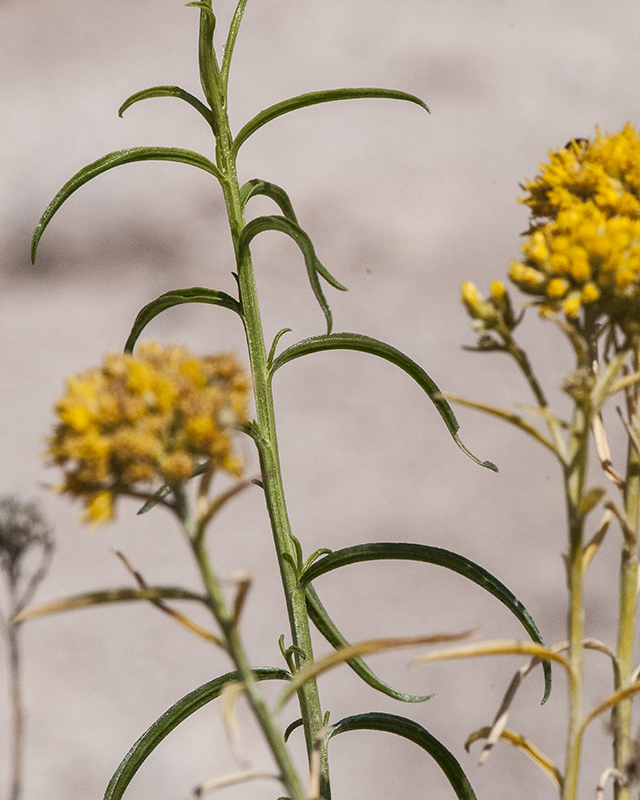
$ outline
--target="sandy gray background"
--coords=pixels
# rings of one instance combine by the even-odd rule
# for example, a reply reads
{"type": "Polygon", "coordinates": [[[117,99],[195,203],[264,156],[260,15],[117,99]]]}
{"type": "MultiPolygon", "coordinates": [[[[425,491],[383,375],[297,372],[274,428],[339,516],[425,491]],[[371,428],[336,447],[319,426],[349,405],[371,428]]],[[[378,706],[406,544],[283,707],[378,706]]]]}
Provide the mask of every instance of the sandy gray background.
{"type": "MultiPolygon", "coordinates": [[[[551,146],[638,120],[640,6],[634,1],[440,0],[251,0],[239,42],[231,82],[231,118],[236,130],[260,108],[296,93],[340,85],[383,85],[417,93],[431,105],[431,117],[414,106],[382,101],[340,103],[281,118],[242,147],[240,178],[263,177],[285,186],[322,259],[350,291],[330,294],[336,328],[382,337],[421,362],[444,389],[506,404],[529,400],[524,383],[505,360],[461,351],[474,340],[458,301],[459,282],[470,278],[484,287],[516,256],[527,213],[514,199],[551,146]]],[[[196,576],[170,518],[160,513],[136,520],[134,506],[124,504],[117,523],[90,535],[77,521],[77,509],[41,487],[57,477],[41,465],[43,443],[65,375],[97,364],[106,350],[121,348],[138,307],[167,289],[196,285],[233,291],[229,245],[218,186],[208,176],[178,164],[135,164],[107,174],[75,195],[46,233],[35,268],[27,263],[29,233],[50,198],[74,171],[110,150],[142,144],[181,146],[212,153],[206,127],[187,105],[168,99],[137,105],[120,122],[114,112],[129,93],[166,82],[199,92],[196,63],[197,12],[176,0],[95,3],[1,0],[0,19],[0,492],[39,498],[56,527],[59,551],[39,601],[130,582],[111,550],[120,547],[152,583],[192,583],[196,576]]],[[[277,375],[276,386],[282,454],[293,526],[307,551],[375,540],[408,540],[449,547],[492,570],[526,602],[550,643],[564,638],[563,513],[558,471],[552,459],[515,431],[469,412],[459,413],[464,439],[475,452],[500,464],[500,475],[479,469],[456,450],[430,404],[408,378],[370,357],[332,353],[294,363],[277,375]]],[[[171,702],[228,667],[223,657],[146,606],[122,606],[43,619],[24,629],[28,738],[26,794],[27,800],[87,800],[101,797],[108,779],[131,743],[171,702]]],[[[424,706],[404,708],[365,688],[346,667],[323,680],[322,696],[334,719],[374,708],[413,715],[458,755],[480,798],[529,800],[556,796],[553,787],[522,755],[502,745],[481,770],[461,746],[468,732],[489,722],[519,658],[406,668],[411,652],[372,658],[373,667],[404,690],[437,695],[424,706]]],[[[484,637],[521,636],[519,626],[497,602],[438,568],[376,564],[322,578],[317,587],[349,638],[480,628],[484,637]]],[[[255,580],[243,625],[255,664],[278,663],[277,638],[286,628],[263,504],[257,488],[222,514],[211,546],[222,575],[249,568],[255,580]]],[[[387,735],[363,732],[332,742],[335,798],[451,797],[450,789],[428,757],[387,735]]],[[[159,749],[130,788],[130,799],[182,800],[199,781],[235,769],[215,706],[198,713],[159,749]]],[[[295,246],[270,233],[254,247],[267,335],[289,325],[298,339],[322,331],[322,322],[295,246]]],[[[182,306],[153,321],[148,336],[205,351],[243,348],[240,326],[222,310],[182,306]]],[[[558,673],[554,698],[540,709],[541,676],[530,677],[510,723],[561,763],[565,679],[558,673]]],[[[588,579],[587,632],[610,642],[619,533],[613,531],[588,579]]],[[[535,361],[552,393],[570,360],[559,335],[532,317],[522,328],[523,340],[536,343],[535,361]]],[[[610,760],[604,722],[589,730],[582,797],[592,797],[596,778],[610,760]]],[[[587,703],[596,704],[611,691],[603,656],[591,655],[587,703]]],[[[278,797],[276,785],[258,784],[226,790],[227,798],[278,797]]],[[[244,737],[257,767],[270,763],[249,720],[243,716],[244,737]]],[[[230,18],[232,2],[217,2],[221,30],[230,18]]],[[[0,737],[0,779],[4,785],[6,746],[0,737]]],[[[4,680],[0,685],[2,720],[7,717],[4,680]]]]}

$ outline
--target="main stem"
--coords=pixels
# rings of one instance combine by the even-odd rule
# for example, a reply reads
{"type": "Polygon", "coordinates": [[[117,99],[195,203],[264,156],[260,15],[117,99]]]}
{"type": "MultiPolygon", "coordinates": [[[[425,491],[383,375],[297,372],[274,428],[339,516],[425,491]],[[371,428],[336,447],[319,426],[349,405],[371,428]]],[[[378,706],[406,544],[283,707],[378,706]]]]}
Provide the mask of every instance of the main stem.
{"type": "MultiPolygon", "coordinates": [[[[640,457],[633,442],[629,440],[627,458],[627,469],[624,493],[624,508],[629,530],[623,538],[619,585],[619,616],[616,654],[619,668],[616,677],[616,690],[630,684],[633,668],[633,653],[638,573],[638,560],[637,537],[640,500],[640,457]]],[[[614,762],[617,769],[625,775],[632,757],[631,716],[631,699],[620,702],[615,708],[612,715],[614,739],[614,762]]],[[[638,388],[635,384],[629,391],[628,404],[629,424],[637,436],[639,429],[637,416],[638,388]]],[[[631,794],[630,787],[623,787],[616,783],[614,787],[615,800],[630,800],[631,794]]],[[[636,349],[633,366],[634,370],[638,370],[639,358],[636,349]]]]}
{"type": "MultiPolygon", "coordinates": [[[[274,406],[263,331],[252,263],[249,252],[239,253],[238,240],[245,223],[226,104],[226,91],[218,67],[211,39],[213,32],[210,19],[206,13],[201,13],[200,46],[201,77],[205,93],[211,104],[216,121],[216,146],[217,164],[224,177],[222,184],[232,237],[237,259],[239,292],[254,388],[257,432],[263,484],[286,601],[292,638],[298,663],[313,661],[313,650],[307,613],[305,592],[297,587],[297,576],[294,568],[295,556],[285,498],[277,442],[274,406]]],[[[298,694],[309,758],[323,725],[323,717],[316,680],[311,680],[302,685],[298,694]]],[[[321,794],[327,800],[330,796],[326,758],[321,766],[321,794]]]]}
{"type": "Polygon", "coordinates": [[[567,575],[570,599],[568,620],[569,658],[573,674],[569,684],[569,714],[563,794],[563,800],[577,800],[583,721],[583,641],[584,637],[583,600],[583,516],[580,512],[580,504],[584,491],[590,428],[589,415],[577,405],[573,423],[569,463],[565,470],[565,485],[569,530],[569,550],[567,564],[567,575]]]}

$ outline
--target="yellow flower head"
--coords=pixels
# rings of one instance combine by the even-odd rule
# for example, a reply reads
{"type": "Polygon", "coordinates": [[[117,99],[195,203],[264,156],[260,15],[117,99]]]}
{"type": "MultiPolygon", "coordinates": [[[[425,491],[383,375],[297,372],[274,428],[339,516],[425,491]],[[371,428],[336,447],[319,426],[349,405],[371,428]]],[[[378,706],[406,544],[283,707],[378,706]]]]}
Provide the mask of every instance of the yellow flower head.
{"type": "Polygon", "coordinates": [[[536,295],[541,313],[564,312],[570,319],[578,319],[582,311],[588,311],[592,320],[604,316],[628,333],[638,328],[640,317],[640,136],[630,124],[619,133],[602,135],[597,128],[594,140],[573,140],[560,150],[550,152],[548,162],[540,166],[540,175],[524,184],[527,195],[521,200],[532,210],[530,237],[522,247],[522,259],[511,263],[510,278],[525,294],[536,295]]]}
{"type": "Polygon", "coordinates": [[[66,395],[55,404],[58,423],[48,441],[47,456],[63,470],[65,480],[59,491],[83,498],[85,506],[84,518],[95,526],[113,518],[117,496],[142,488],[153,490],[153,484],[177,483],[189,479],[199,464],[207,463],[215,469],[225,470],[236,477],[241,474],[242,460],[233,449],[232,432],[247,421],[248,378],[233,356],[223,354],[198,358],[182,347],[161,347],[155,343],[140,344],[137,355],[108,353],[102,366],[68,378],[66,395]]]}

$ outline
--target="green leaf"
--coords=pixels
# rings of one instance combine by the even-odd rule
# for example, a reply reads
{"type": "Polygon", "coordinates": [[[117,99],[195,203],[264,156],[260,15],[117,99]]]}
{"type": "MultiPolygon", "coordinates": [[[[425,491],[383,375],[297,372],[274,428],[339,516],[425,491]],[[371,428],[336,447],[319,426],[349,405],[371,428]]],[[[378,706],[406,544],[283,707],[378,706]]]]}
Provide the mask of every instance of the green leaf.
{"type": "MultiPolygon", "coordinates": [[[[241,258],[255,236],[265,231],[272,230],[284,233],[294,240],[303,254],[311,288],[325,316],[328,332],[332,329],[332,315],[321,287],[318,275],[321,270],[321,265],[316,257],[312,242],[309,237],[297,224],[283,216],[272,215],[258,217],[247,223],[241,232],[238,241],[238,248],[239,258],[241,258]]],[[[326,269],[322,274],[326,279],[326,269]]]]}
{"type": "MultiPolygon", "coordinates": [[[[340,632],[321,602],[313,586],[306,586],[306,593],[307,609],[310,618],[318,630],[331,645],[336,649],[350,645],[340,632]]],[[[406,694],[396,690],[379,678],[369,667],[361,657],[357,657],[346,662],[357,675],[368,685],[386,695],[402,702],[417,703],[431,699],[434,695],[420,696],[406,694]]]]}
{"type": "Polygon", "coordinates": [[[223,182],[224,178],[221,172],[213,163],[203,156],[195,152],[178,148],[158,147],[136,147],[110,153],[83,168],[72,177],[60,190],[48,206],[37,225],[33,234],[31,256],[34,263],[39,241],[46,227],[54,215],[65,201],[80,187],[97,176],[113,168],[124,164],[145,161],[173,161],[187,164],[201,169],[215,176],[219,181],[223,182]]]}
{"type": "MultiPolygon", "coordinates": [[[[290,199],[285,190],[275,184],[258,179],[252,179],[243,185],[240,191],[240,196],[243,208],[252,196],[261,195],[267,196],[277,204],[286,218],[298,226],[298,221],[290,199]]],[[[334,278],[328,270],[322,264],[317,258],[314,253],[316,270],[327,282],[335,288],[342,291],[347,291],[346,287],[334,278]]]]}
{"type": "MultiPolygon", "coordinates": [[[[126,755],[111,779],[104,796],[104,800],[119,800],[136,773],[148,757],[166,736],[193,713],[219,696],[225,685],[239,679],[238,672],[230,672],[206,683],[188,694],[172,706],[139,738],[126,755]]],[[[266,667],[253,669],[256,680],[289,680],[291,676],[287,670],[266,667]]]]}
{"type": "Polygon", "coordinates": [[[453,754],[424,728],[415,721],[396,715],[379,712],[371,712],[344,718],[331,726],[327,739],[343,732],[361,730],[373,730],[395,734],[411,741],[427,752],[437,762],[449,781],[457,797],[461,800],[476,800],[476,796],[463,770],[453,754]]]}
{"type": "Polygon", "coordinates": [[[224,49],[221,70],[221,75],[223,83],[224,96],[227,96],[227,89],[230,65],[237,37],[247,2],[247,0],[239,0],[230,25],[226,43],[224,49]]]}
{"type": "Polygon", "coordinates": [[[166,292],[142,308],[136,317],[132,329],[125,345],[125,352],[132,352],[135,345],[142,331],[151,320],[165,310],[174,306],[187,303],[203,303],[217,305],[234,311],[242,317],[242,309],[240,303],[229,295],[223,292],[200,287],[194,287],[189,289],[175,290],[166,292]]]}
{"type": "Polygon", "coordinates": [[[134,104],[142,100],[160,97],[176,97],[185,101],[200,113],[214,130],[216,130],[216,122],[212,110],[193,95],[179,87],[167,85],[168,86],[157,86],[146,89],[133,94],[122,104],[118,111],[120,118],[126,110],[134,104]]]}
{"type": "Polygon", "coordinates": [[[299,718],[292,722],[287,728],[284,733],[284,741],[287,742],[291,734],[298,728],[303,726],[303,718],[299,718]]]}
{"type": "Polygon", "coordinates": [[[259,179],[252,179],[243,185],[240,190],[240,199],[244,208],[252,197],[260,195],[266,196],[273,200],[281,210],[284,216],[297,224],[298,221],[290,199],[286,191],[277,185],[270,182],[259,179]]]}
{"type": "Polygon", "coordinates": [[[402,91],[377,88],[343,88],[319,91],[303,94],[280,102],[269,107],[258,114],[242,127],[233,141],[232,154],[236,156],[242,144],[254,133],[269,122],[285,114],[295,110],[319,104],[342,100],[379,98],[401,100],[417,104],[429,113],[429,108],[420,98],[402,91]]]}
{"type": "MultiPolygon", "coordinates": [[[[344,548],[327,555],[316,561],[303,573],[299,581],[299,586],[306,589],[310,583],[318,577],[340,567],[367,561],[382,560],[403,560],[424,562],[444,567],[461,575],[475,583],[498,599],[517,617],[533,641],[544,645],[540,632],[527,609],[509,589],[490,573],[483,568],[463,556],[441,548],[413,543],[368,543],[344,548]]],[[[551,670],[549,662],[545,661],[543,665],[545,680],[545,689],[542,704],[548,699],[551,689],[551,670]]]]}
{"type": "Polygon", "coordinates": [[[458,447],[477,464],[497,472],[497,468],[491,461],[481,461],[466,448],[458,437],[459,424],[449,404],[442,396],[438,387],[422,367],[396,348],[374,338],[354,333],[343,332],[312,337],[301,341],[289,347],[274,360],[272,367],[272,373],[288,362],[307,354],[335,349],[352,350],[370,353],[386,360],[401,368],[417,382],[430,398],[445,423],[458,447]]]}
{"type": "Polygon", "coordinates": [[[203,0],[199,2],[191,2],[186,5],[200,8],[199,35],[198,56],[200,81],[205,97],[211,108],[217,107],[216,97],[220,97],[221,89],[221,77],[213,42],[216,20],[212,7],[211,0],[203,0]]]}

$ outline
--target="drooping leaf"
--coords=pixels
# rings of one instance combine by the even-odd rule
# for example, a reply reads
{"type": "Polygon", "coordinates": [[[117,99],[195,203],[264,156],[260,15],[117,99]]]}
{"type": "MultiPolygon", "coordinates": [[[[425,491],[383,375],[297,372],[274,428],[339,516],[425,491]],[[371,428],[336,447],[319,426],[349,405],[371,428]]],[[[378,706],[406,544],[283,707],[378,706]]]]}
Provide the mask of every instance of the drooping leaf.
{"type": "MultiPolygon", "coordinates": [[[[351,564],[377,560],[408,560],[434,564],[448,569],[459,574],[475,583],[498,599],[516,616],[534,642],[544,645],[541,635],[532,617],[526,608],[511,591],[488,571],[463,556],[441,548],[413,543],[376,543],[357,545],[341,549],[322,557],[311,565],[300,578],[299,585],[305,589],[316,578],[333,570],[351,564]]],[[[546,702],[551,690],[551,671],[549,661],[544,661],[545,690],[542,702],[546,702]]]]}
{"type": "Polygon", "coordinates": [[[203,170],[213,175],[220,181],[224,181],[222,174],[215,164],[203,156],[195,152],[178,148],[160,147],[136,147],[110,153],[86,166],[74,175],[60,190],[53,199],[40,219],[33,234],[31,255],[34,262],[39,241],[46,227],[54,215],[65,201],[78,189],[90,180],[111,169],[124,164],[146,161],[172,161],[187,164],[203,170]]]}
{"type": "Polygon", "coordinates": [[[287,113],[303,108],[323,103],[332,102],[341,100],[381,98],[407,101],[418,105],[429,112],[429,108],[420,98],[402,91],[377,88],[342,88],[307,93],[282,101],[269,107],[258,114],[242,127],[234,139],[232,150],[233,156],[237,155],[240,147],[251,135],[269,122],[287,113]]]}
{"type": "MultiPolygon", "coordinates": [[[[278,702],[278,707],[282,707],[293,694],[302,686],[309,681],[335,667],[343,664],[360,656],[424,644],[430,645],[454,642],[471,638],[478,632],[470,630],[459,633],[440,633],[421,636],[393,637],[387,637],[366,640],[342,647],[322,658],[305,663],[296,671],[288,685],[283,692],[278,702]]],[[[527,642],[528,647],[541,647],[527,642]]]]}
{"type": "Polygon", "coordinates": [[[430,398],[459,448],[477,464],[497,472],[497,467],[491,461],[481,461],[466,448],[458,436],[459,424],[449,404],[442,396],[438,387],[424,369],[398,349],[377,339],[356,333],[341,332],[307,338],[289,347],[275,359],[271,368],[272,373],[288,362],[308,354],[336,349],[366,352],[384,359],[398,366],[417,382],[430,398]]]}
{"type": "Polygon", "coordinates": [[[359,730],[373,730],[395,734],[411,741],[423,749],[435,760],[446,776],[459,800],[476,800],[476,796],[469,781],[457,760],[448,749],[423,727],[414,721],[400,716],[379,712],[371,712],[344,718],[330,727],[328,739],[340,733],[359,730]]]}
{"type": "Polygon", "coordinates": [[[278,206],[284,216],[297,224],[298,221],[290,199],[287,192],[277,185],[267,181],[259,179],[252,179],[244,184],[240,190],[240,199],[244,208],[252,197],[261,195],[266,196],[273,200],[278,206]]]}
{"type": "Polygon", "coordinates": [[[168,85],[151,87],[133,94],[122,104],[118,111],[120,118],[126,110],[134,104],[142,100],[161,97],[176,97],[186,102],[199,112],[213,129],[216,130],[216,122],[212,110],[193,95],[180,87],[168,85]]]}
{"type": "MultiPolygon", "coordinates": [[[[336,648],[348,646],[349,642],[343,636],[329,615],[312,586],[306,586],[306,593],[307,607],[310,618],[318,630],[331,645],[336,648]]],[[[403,693],[395,689],[386,683],[375,674],[361,657],[357,657],[346,662],[351,668],[367,684],[378,691],[402,702],[417,703],[431,699],[434,695],[419,696],[403,693]]]]}
{"type": "Polygon", "coordinates": [[[249,246],[253,238],[260,233],[270,230],[282,232],[294,240],[303,254],[310,284],[313,292],[324,314],[329,332],[332,326],[332,315],[318,279],[319,265],[312,243],[308,235],[296,224],[285,217],[276,215],[258,217],[248,222],[241,232],[238,241],[238,250],[240,257],[249,246]]]}
{"type": "Polygon", "coordinates": [[[302,718],[298,718],[291,723],[289,725],[286,729],[284,733],[284,739],[286,743],[291,735],[297,728],[302,727],[304,723],[302,718]]]}
{"type": "MultiPolygon", "coordinates": [[[[252,179],[243,185],[240,191],[240,197],[243,207],[254,196],[261,195],[266,196],[273,200],[278,206],[282,212],[283,216],[298,226],[298,221],[290,199],[285,190],[275,184],[258,179],[252,179]]],[[[339,282],[331,274],[317,258],[314,253],[316,270],[330,285],[339,290],[343,291],[347,291],[346,287],[339,282]]]]}
{"type": "MultiPolygon", "coordinates": [[[[511,730],[505,729],[500,733],[500,739],[511,744],[530,758],[553,783],[561,793],[563,786],[563,777],[560,771],[552,761],[545,755],[531,742],[521,735],[511,730]]],[[[480,739],[485,738],[490,734],[491,728],[485,727],[474,732],[470,735],[465,743],[465,748],[468,752],[471,744],[480,739]]]]}
{"type": "MultiPolygon", "coordinates": [[[[103,800],[119,800],[123,795],[127,787],[144,762],[165,737],[193,713],[219,696],[226,684],[239,680],[238,672],[230,672],[202,685],[185,696],[171,707],[139,738],[126,755],[111,779],[103,800]]],[[[253,669],[256,680],[288,680],[291,676],[286,670],[267,667],[253,669]]]]}
{"type": "Polygon", "coordinates": [[[144,328],[152,319],[165,310],[174,306],[187,303],[201,303],[217,305],[234,311],[242,317],[242,309],[240,303],[229,295],[223,292],[200,287],[194,287],[187,289],[169,291],[163,294],[143,307],[137,315],[125,346],[125,352],[132,352],[135,345],[144,328]]]}

